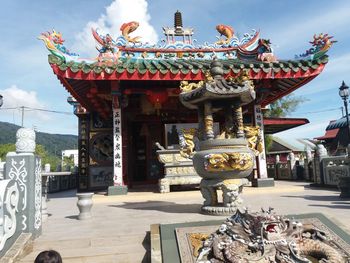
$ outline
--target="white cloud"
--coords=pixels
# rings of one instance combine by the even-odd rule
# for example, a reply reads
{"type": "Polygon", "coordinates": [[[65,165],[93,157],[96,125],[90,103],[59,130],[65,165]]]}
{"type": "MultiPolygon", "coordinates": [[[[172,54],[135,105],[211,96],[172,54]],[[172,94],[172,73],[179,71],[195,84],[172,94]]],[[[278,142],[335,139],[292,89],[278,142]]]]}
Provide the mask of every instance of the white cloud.
{"type": "Polygon", "coordinates": [[[157,43],[158,39],[158,36],[155,29],[149,24],[151,17],[148,11],[148,3],[144,0],[114,0],[106,9],[105,14],[102,14],[97,21],[92,21],[88,22],[83,31],[77,35],[75,44],[73,46],[74,51],[81,54],[86,54],[90,56],[96,56],[97,52],[95,48],[96,44],[91,33],[91,28],[98,28],[100,34],[105,34],[109,33],[114,39],[120,35],[121,35],[120,26],[124,23],[135,21],[139,22],[139,28],[131,34],[134,36],[141,36],[143,42],[157,43]]]}
{"type": "Polygon", "coordinates": [[[304,14],[298,17],[293,14],[294,18],[287,17],[288,21],[280,21],[279,24],[284,25],[276,30],[276,24],[274,20],[274,28],[266,32],[271,32],[269,35],[275,45],[283,50],[287,50],[307,45],[307,41],[312,41],[313,34],[324,33],[328,33],[335,36],[343,34],[348,31],[349,20],[350,4],[346,5],[334,5],[333,8],[322,9],[314,13],[314,16],[308,17],[304,14]],[[293,45],[290,44],[292,40],[293,45]],[[289,22],[293,21],[293,23],[289,22]]]}
{"type": "Polygon", "coordinates": [[[337,89],[341,84],[342,79],[349,85],[350,81],[348,74],[350,71],[350,53],[346,53],[342,55],[337,57],[330,57],[329,61],[325,67],[322,73],[314,80],[309,84],[307,84],[307,88],[302,88],[297,94],[304,96],[309,96],[317,94],[317,96],[327,96],[333,94],[334,96],[338,96],[337,93],[337,89]],[[330,93],[326,95],[326,92],[330,93]]]}
{"type": "MultiPolygon", "coordinates": [[[[0,89],[0,93],[3,97],[4,104],[0,110],[0,114],[5,117],[9,112],[6,108],[15,108],[23,106],[29,107],[24,109],[25,118],[36,118],[42,121],[46,121],[51,119],[49,115],[43,112],[33,110],[28,108],[33,108],[41,109],[46,108],[46,104],[38,100],[37,93],[34,91],[27,91],[19,88],[15,85],[10,86],[12,87],[1,90],[0,89]]],[[[14,109],[15,113],[20,114],[20,109],[14,109]]]]}
{"type": "Polygon", "coordinates": [[[350,52],[348,53],[342,54],[341,56],[335,57],[334,58],[330,57],[329,61],[324,71],[326,73],[330,73],[335,74],[338,76],[345,73],[350,71],[350,52]]]}
{"type": "Polygon", "coordinates": [[[324,119],[324,120],[317,122],[315,122],[308,124],[295,128],[276,134],[277,136],[287,140],[289,139],[308,138],[312,139],[316,137],[324,135],[325,131],[326,128],[329,123],[330,119],[324,119]]]}

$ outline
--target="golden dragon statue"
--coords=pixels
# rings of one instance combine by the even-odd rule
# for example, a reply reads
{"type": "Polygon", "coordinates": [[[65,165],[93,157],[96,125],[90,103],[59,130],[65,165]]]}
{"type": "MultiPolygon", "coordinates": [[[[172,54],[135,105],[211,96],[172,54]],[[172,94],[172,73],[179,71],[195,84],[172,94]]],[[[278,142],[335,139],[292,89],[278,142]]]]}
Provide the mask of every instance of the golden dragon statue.
{"type": "Polygon", "coordinates": [[[244,129],[245,136],[248,142],[248,147],[253,150],[256,156],[263,152],[264,148],[263,143],[261,136],[260,127],[256,126],[245,126],[244,129]]]}
{"type": "Polygon", "coordinates": [[[180,133],[179,134],[180,152],[181,153],[179,154],[185,158],[190,158],[193,156],[195,147],[194,138],[195,137],[197,133],[197,129],[195,128],[191,128],[187,129],[182,129],[180,133]]]}

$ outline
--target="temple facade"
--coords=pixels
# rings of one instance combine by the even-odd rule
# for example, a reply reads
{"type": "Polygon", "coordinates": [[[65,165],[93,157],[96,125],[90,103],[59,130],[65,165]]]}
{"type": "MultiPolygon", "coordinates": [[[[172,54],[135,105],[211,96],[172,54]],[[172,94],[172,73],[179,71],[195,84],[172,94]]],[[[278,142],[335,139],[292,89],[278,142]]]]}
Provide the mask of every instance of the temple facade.
{"type": "MultiPolygon", "coordinates": [[[[271,48],[270,41],[261,37],[259,31],[253,30],[239,38],[231,26],[219,25],[215,28],[221,36],[216,42],[199,44],[193,38],[194,30],[182,26],[181,13],[177,12],[175,16],[174,27],[163,27],[164,40],[156,44],[143,43],[142,38],[129,35],[137,33],[138,23],[134,21],[121,25],[121,35],[116,38],[92,28],[92,34],[96,41],[98,51],[96,57],[91,59],[83,59],[66,48],[61,33],[55,31],[42,33],[41,37],[50,53],[48,57],[50,66],[60,82],[71,95],[68,102],[74,105],[74,110],[79,122],[79,190],[94,190],[114,187],[117,191],[143,183],[156,183],[164,176],[163,165],[158,160],[156,152],[162,146],[166,149],[175,149],[179,143],[178,134],[183,127],[195,127],[198,122],[197,111],[185,108],[179,101],[180,89],[194,90],[200,82],[210,79],[210,64],[214,59],[221,63],[225,79],[250,80],[255,88],[256,99],[242,108],[244,125],[259,126],[261,131],[259,137],[263,139],[263,133],[273,133],[307,123],[307,119],[264,119],[261,109],[267,105],[303,86],[320,74],[327,63],[328,57],[326,53],[333,43],[332,38],[326,34],[314,35],[310,49],[291,60],[278,59],[271,48]]],[[[267,178],[265,151],[257,156],[255,171],[256,178],[267,178]]],[[[223,117],[218,113],[214,120],[214,129],[216,137],[224,130],[223,117]]]]}

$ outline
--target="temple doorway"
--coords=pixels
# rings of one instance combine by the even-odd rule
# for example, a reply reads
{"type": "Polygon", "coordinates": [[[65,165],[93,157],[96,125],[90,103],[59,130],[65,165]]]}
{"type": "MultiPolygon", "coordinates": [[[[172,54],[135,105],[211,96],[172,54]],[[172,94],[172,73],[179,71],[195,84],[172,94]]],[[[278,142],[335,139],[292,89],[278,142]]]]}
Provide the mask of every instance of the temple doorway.
{"type": "Polygon", "coordinates": [[[129,141],[130,150],[128,157],[128,170],[129,186],[144,184],[156,184],[163,175],[163,169],[162,165],[158,160],[156,152],[158,149],[156,145],[156,142],[162,143],[164,137],[163,124],[159,121],[134,121],[129,124],[129,141]]]}

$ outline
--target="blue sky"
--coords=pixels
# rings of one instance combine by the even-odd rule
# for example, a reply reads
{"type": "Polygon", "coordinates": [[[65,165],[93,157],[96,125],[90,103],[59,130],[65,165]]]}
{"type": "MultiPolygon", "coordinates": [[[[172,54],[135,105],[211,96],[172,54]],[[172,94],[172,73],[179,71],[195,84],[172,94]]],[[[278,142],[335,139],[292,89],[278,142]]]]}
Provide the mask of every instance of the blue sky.
{"type": "MultiPolygon", "coordinates": [[[[180,0],[174,1],[146,0],[84,1],[80,0],[42,1],[2,1],[2,14],[0,18],[0,32],[1,36],[0,49],[1,62],[0,67],[0,92],[4,97],[4,104],[0,112],[0,121],[21,124],[21,115],[19,110],[5,110],[13,107],[24,106],[68,112],[72,112],[72,108],[66,101],[68,94],[52,72],[47,60],[48,53],[43,44],[36,38],[40,33],[54,28],[62,33],[67,48],[84,56],[97,56],[96,51],[90,46],[94,44],[88,28],[92,25],[97,25],[106,33],[110,33],[116,38],[119,34],[120,23],[135,20],[140,22],[140,28],[137,33],[145,39],[162,39],[162,26],[173,26],[173,12],[180,10],[183,16],[184,26],[192,26],[195,30],[195,37],[199,43],[216,41],[217,32],[214,27],[218,24],[227,24],[232,26],[237,34],[243,34],[253,29],[259,29],[262,37],[271,39],[276,56],[281,59],[293,59],[295,54],[300,54],[310,47],[309,42],[315,33],[330,33],[338,41],[329,52],[330,60],[322,74],[310,83],[297,90],[294,94],[304,96],[307,100],[289,117],[305,117],[310,120],[310,124],[276,135],[287,138],[311,138],[322,135],[329,120],[340,118],[342,102],[338,95],[338,88],[343,80],[350,86],[350,1],[314,1],[248,0],[244,1],[180,0]],[[146,26],[141,30],[142,25],[146,26]]],[[[34,111],[25,111],[23,124],[27,127],[34,127],[40,131],[52,133],[77,134],[77,118],[72,114],[57,114],[34,111]]]]}

